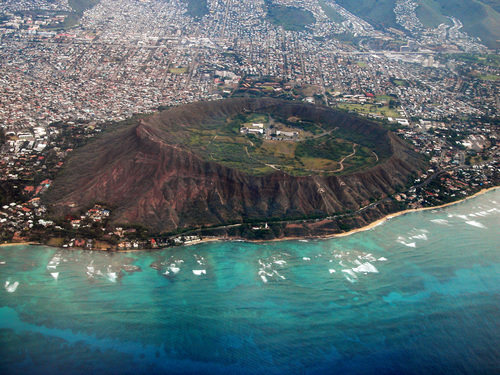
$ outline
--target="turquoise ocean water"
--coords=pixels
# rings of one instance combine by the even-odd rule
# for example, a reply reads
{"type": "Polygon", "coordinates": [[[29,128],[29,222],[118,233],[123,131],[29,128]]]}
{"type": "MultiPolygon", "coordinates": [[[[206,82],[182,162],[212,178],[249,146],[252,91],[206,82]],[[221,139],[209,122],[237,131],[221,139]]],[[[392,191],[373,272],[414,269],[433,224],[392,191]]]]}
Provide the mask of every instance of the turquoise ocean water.
{"type": "Polygon", "coordinates": [[[445,209],[413,213],[395,218],[371,230],[336,239],[304,242],[290,241],[255,244],[240,242],[221,242],[150,252],[112,254],[26,246],[0,247],[0,374],[155,374],[473,374],[500,374],[500,189],[445,209]]]}

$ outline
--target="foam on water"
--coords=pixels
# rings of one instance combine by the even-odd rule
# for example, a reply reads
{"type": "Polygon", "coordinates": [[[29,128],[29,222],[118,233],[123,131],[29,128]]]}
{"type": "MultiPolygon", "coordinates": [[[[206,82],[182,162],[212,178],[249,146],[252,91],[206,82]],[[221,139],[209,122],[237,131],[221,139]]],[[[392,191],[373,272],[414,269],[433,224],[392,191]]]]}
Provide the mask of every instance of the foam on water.
{"type": "Polygon", "coordinates": [[[344,273],[344,277],[350,282],[353,283],[357,281],[357,275],[350,269],[343,269],[342,272],[344,273]]]}
{"type": "Polygon", "coordinates": [[[50,273],[52,277],[56,280],[57,280],[59,276],[59,272],[52,272],[54,273],[50,273]]]}
{"type": "Polygon", "coordinates": [[[431,219],[430,221],[437,224],[450,226],[450,222],[449,224],[448,220],[444,219],[431,219]]]}
{"type": "Polygon", "coordinates": [[[466,221],[466,224],[476,227],[486,229],[486,225],[485,227],[482,223],[475,221],[466,221]]]}
{"type": "Polygon", "coordinates": [[[352,269],[352,270],[357,273],[377,273],[379,272],[375,266],[368,262],[366,262],[352,269]]]}
{"type": "Polygon", "coordinates": [[[206,270],[204,269],[195,269],[197,270],[192,270],[193,274],[198,276],[203,275],[207,274],[206,273],[206,270]]]}
{"type": "Polygon", "coordinates": [[[305,261],[309,261],[312,259],[309,257],[303,257],[302,259],[305,261]]]}
{"type": "Polygon", "coordinates": [[[336,272],[336,270],[334,269],[329,269],[329,273],[331,274],[336,272]]]}
{"type": "Polygon", "coordinates": [[[14,293],[17,289],[19,285],[19,282],[17,281],[10,283],[10,281],[6,281],[5,283],[5,287],[6,291],[10,293],[14,293]]]}

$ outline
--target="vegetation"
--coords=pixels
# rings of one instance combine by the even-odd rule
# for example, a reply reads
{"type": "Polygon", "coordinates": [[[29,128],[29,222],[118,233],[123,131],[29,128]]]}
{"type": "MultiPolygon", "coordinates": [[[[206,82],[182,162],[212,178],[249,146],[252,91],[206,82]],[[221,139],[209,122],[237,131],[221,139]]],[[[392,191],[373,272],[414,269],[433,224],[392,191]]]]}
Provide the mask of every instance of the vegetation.
{"type": "Polygon", "coordinates": [[[400,29],[401,27],[396,21],[395,15],[393,10],[395,6],[396,0],[359,0],[355,1],[349,0],[338,0],[337,3],[349,11],[355,14],[359,17],[367,21],[377,28],[382,29],[390,27],[400,29]]]}
{"type": "Polygon", "coordinates": [[[431,27],[435,27],[441,23],[450,23],[448,16],[454,17],[460,20],[463,24],[463,30],[472,35],[481,38],[482,42],[491,48],[499,48],[500,30],[498,21],[500,17],[500,6],[498,1],[492,0],[422,0],[416,10],[417,15],[422,23],[426,26],[431,27]]]}
{"type": "MultiPolygon", "coordinates": [[[[206,160],[213,161],[255,175],[264,175],[280,170],[292,175],[331,174],[349,171],[375,165],[377,158],[369,146],[378,147],[378,143],[369,140],[370,136],[336,128],[330,125],[293,116],[285,119],[272,111],[268,113],[241,113],[232,116],[215,118],[205,123],[183,127],[169,133],[170,140],[185,147],[201,156],[206,160]],[[256,123],[262,124],[268,135],[260,134],[244,134],[239,131],[243,127],[249,128],[256,123]],[[294,138],[279,136],[278,130],[288,132],[297,132],[298,136],[294,138]]],[[[377,151],[378,156],[385,156],[385,154],[377,151]]]]}
{"type": "Polygon", "coordinates": [[[296,31],[304,31],[306,26],[313,24],[316,21],[313,15],[310,11],[295,7],[290,7],[274,4],[270,0],[266,0],[267,10],[268,8],[267,15],[268,19],[275,25],[282,26],[285,30],[296,31]]]}
{"type": "Polygon", "coordinates": [[[380,106],[375,104],[368,104],[346,103],[338,103],[337,106],[338,108],[343,109],[354,112],[364,114],[371,114],[378,115],[386,117],[391,117],[395,118],[400,117],[399,113],[393,109],[388,105],[384,105],[380,106]]]}
{"type": "Polygon", "coordinates": [[[207,0],[182,0],[187,3],[187,14],[193,18],[197,20],[201,19],[202,17],[206,15],[209,11],[207,3],[207,0]]]}
{"type": "Polygon", "coordinates": [[[319,0],[319,3],[322,9],[327,16],[332,22],[337,23],[341,23],[344,21],[344,17],[340,14],[333,8],[329,5],[327,4],[325,0],[319,0]]]}
{"type": "Polygon", "coordinates": [[[68,2],[71,8],[77,13],[81,15],[84,11],[93,7],[98,4],[100,0],[68,0],[68,2]]]}

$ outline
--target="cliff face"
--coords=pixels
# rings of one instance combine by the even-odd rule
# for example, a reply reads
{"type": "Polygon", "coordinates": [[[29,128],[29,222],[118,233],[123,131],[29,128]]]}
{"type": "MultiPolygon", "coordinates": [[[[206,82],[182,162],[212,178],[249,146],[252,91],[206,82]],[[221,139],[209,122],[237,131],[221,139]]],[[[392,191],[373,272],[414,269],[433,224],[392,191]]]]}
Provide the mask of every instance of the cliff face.
{"type": "MultiPolygon", "coordinates": [[[[205,160],[178,145],[170,143],[168,129],[183,122],[196,121],[212,116],[210,110],[231,114],[235,110],[224,108],[208,106],[204,112],[195,106],[168,111],[132,126],[107,134],[77,151],[70,159],[65,168],[45,197],[54,212],[61,214],[87,207],[94,202],[105,202],[113,207],[113,221],[120,223],[142,223],[157,232],[168,232],[178,229],[238,222],[251,219],[286,218],[330,214],[358,209],[368,203],[370,199],[384,197],[393,193],[398,186],[405,186],[411,174],[416,174],[424,165],[423,161],[396,136],[378,128],[374,130],[384,136],[391,153],[383,162],[368,170],[350,175],[294,177],[278,171],[264,176],[255,176],[205,160]]],[[[257,105],[253,100],[243,99],[238,104],[236,110],[257,105]]],[[[302,111],[313,108],[303,105],[302,111]]],[[[371,128],[359,127],[364,132],[371,128]]],[[[348,124],[349,117],[343,121],[348,124]]]]}

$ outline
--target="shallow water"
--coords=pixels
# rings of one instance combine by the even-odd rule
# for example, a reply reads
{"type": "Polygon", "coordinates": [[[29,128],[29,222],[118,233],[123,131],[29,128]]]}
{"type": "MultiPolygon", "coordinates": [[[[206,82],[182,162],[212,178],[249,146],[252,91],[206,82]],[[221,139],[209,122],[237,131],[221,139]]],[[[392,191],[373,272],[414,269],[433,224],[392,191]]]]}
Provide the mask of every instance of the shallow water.
{"type": "Polygon", "coordinates": [[[111,254],[26,246],[0,248],[0,311],[0,374],[88,373],[119,374],[155,373],[322,374],[419,374],[423,373],[494,374],[500,372],[500,192],[496,190],[460,204],[439,210],[413,213],[395,218],[371,230],[342,238],[320,241],[292,241],[252,244],[240,242],[212,243],[152,252],[111,254]]]}

